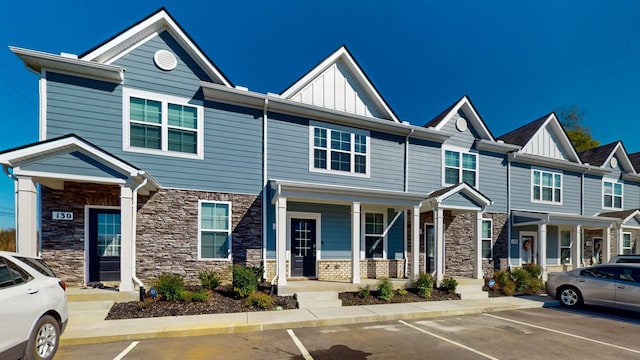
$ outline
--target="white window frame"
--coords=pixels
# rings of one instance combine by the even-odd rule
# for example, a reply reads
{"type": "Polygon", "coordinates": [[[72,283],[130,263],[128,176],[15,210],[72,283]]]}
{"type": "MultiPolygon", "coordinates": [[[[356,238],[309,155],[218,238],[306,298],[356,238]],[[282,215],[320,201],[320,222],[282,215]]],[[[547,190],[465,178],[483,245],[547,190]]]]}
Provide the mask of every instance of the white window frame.
{"type": "Polygon", "coordinates": [[[573,251],[573,234],[571,229],[565,228],[560,227],[558,230],[558,249],[559,265],[568,264],[568,265],[572,265],[573,251]],[[565,232],[569,232],[569,246],[563,246],[562,243],[562,234],[563,230],[565,232]],[[567,262],[565,263],[563,258],[562,257],[562,252],[563,248],[568,248],[569,250],[569,257],[567,262]]]}
{"type": "Polygon", "coordinates": [[[531,171],[530,187],[531,201],[533,203],[540,203],[556,205],[562,205],[563,203],[564,190],[563,189],[563,173],[537,169],[532,168],[531,171]],[[555,176],[560,174],[560,197],[559,201],[550,201],[542,199],[542,173],[552,174],[552,195],[555,199],[555,191],[557,188],[555,185],[555,176]],[[540,175],[540,199],[534,199],[534,173],[539,171],[540,175]]]}
{"type": "MultiPolygon", "coordinates": [[[[345,129],[338,129],[317,125],[309,125],[309,171],[313,172],[360,177],[370,178],[371,168],[370,163],[371,161],[371,154],[370,135],[362,132],[354,132],[353,130],[345,129]],[[336,131],[350,134],[350,171],[334,170],[331,169],[331,152],[335,151],[331,149],[331,132],[336,131]],[[315,149],[325,150],[327,155],[326,160],[326,168],[315,168],[315,149]],[[315,129],[321,129],[325,130],[327,135],[326,140],[326,148],[318,147],[315,146],[315,129]],[[365,173],[361,173],[355,172],[355,155],[364,155],[366,158],[366,165],[365,173]],[[355,140],[356,134],[365,137],[366,153],[357,153],[355,150],[355,140]]],[[[347,153],[345,151],[341,150],[334,150],[337,152],[347,153]]]]}
{"type": "Polygon", "coordinates": [[[198,260],[207,261],[215,260],[218,261],[222,260],[227,261],[231,261],[232,253],[232,203],[228,201],[200,200],[198,202],[198,250],[198,260]],[[222,230],[206,229],[203,230],[201,225],[202,211],[202,204],[212,204],[223,204],[227,205],[229,210],[228,219],[227,230],[226,230],[228,242],[228,253],[227,257],[219,258],[203,258],[201,253],[202,239],[202,235],[201,237],[203,231],[218,232],[226,232],[222,230]]]}
{"type": "Polygon", "coordinates": [[[633,249],[632,242],[632,233],[630,232],[623,232],[622,235],[621,246],[622,254],[626,254],[624,250],[628,250],[628,254],[632,254],[632,247],[633,249]],[[627,247],[625,247],[624,240],[625,235],[628,235],[629,237],[629,246],[627,247]]]}
{"type": "Polygon", "coordinates": [[[610,179],[603,179],[602,186],[602,208],[605,209],[620,210],[624,209],[624,182],[617,181],[610,179]],[[610,183],[612,186],[612,206],[608,208],[605,204],[605,187],[606,183],[610,183]],[[621,189],[621,195],[615,195],[615,185],[620,185],[621,189]],[[620,207],[614,207],[616,197],[620,197],[621,203],[620,207]]]}
{"type": "Polygon", "coordinates": [[[484,257],[482,253],[481,255],[482,259],[489,259],[487,260],[493,259],[493,220],[491,219],[487,219],[483,218],[482,221],[483,227],[481,230],[481,247],[480,251],[482,252],[483,250],[483,246],[484,242],[488,241],[490,245],[489,247],[490,251],[490,257],[484,257]],[[484,223],[488,221],[490,228],[489,226],[490,232],[490,237],[488,238],[484,237],[484,223]]]}
{"type": "Polygon", "coordinates": [[[447,186],[456,185],[458,184],[448,183],[446,181],[446,168],[448,167],[446,164],[446,153],[447,151],[459,153],[459,166],[457,167],[458,171],[458,183],[461,183],[463,180],[463,154],[474,155],[476,160],[475,177],[475,184],[474,188],[479,189],[479,185],[480,159],[479,154],[468,150],[459,148],[451,147],[443,147],[441,155],[442,173],[442,186],[447,186]]]}
{"type": "MultiPolygon", "coordinates": [[[[127,88],[123,88],[123,112],[122,116],[123,120],[123,151],[177,157],[203,160],[204,158],[204,108],[203,106],[190,103],[190,99],[135,89],[127,88]],[[142,98],[143,99],[157,101],[161,103],[161,149],[153,149],[131,146],[130,143],[130,97],[142,98]],[[168,103],[196,108],[197,112],[197,127],[195,130],[197,134],[196,138],[197,140],[196,153],[194,154],[168,150],[168,135],[170,126],[168,124],[168,103]]],[[[188,130],[193,132],[193,129],[188,130]]]]}
{"type": "Polygon", "coordinates": [[[389,225],[388,223],[387,208],[379,208],[374,207],[360,210],[362,214],[361,217],[361,259],[368,260],[382,260],[387,259],[387,248],[388,238],[387,230],[389,225]],[[383,235],[382,257],[376,257],[368,258],[366,254],[366,239],[367,235],[375,236],[379,234],[366,234],[366,215],[369,214],[383,214],[383,235]]]}

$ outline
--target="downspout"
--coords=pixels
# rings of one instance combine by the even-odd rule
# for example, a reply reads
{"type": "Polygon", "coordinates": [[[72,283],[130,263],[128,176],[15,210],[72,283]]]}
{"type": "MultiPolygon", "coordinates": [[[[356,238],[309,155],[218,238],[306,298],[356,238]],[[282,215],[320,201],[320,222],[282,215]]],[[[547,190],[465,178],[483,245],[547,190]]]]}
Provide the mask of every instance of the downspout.
{"type": "MultiPolygon", "coordinates": [[[[277,249],[277,233],[276,235],[276,269],[275,274],[271,281],[271,294],[273,294],[274,290],[275,282],[278,278],[278,268],[277,249]]],[[[281,186],[282,185],[278,184],[277,189],[276,198],[279,198],[281,194],[281,186]]],[[[279,215],[278,217],[277,211],[279,211],[279,210],[276,206],[276,219],[278,219],[279,215]]]]}
{"type": "Polygon", "coordinates": [[[132,196],[132,212],[133,216],[132,221],[132,235],[131,233],[132,241],[132,278],[139,287],[140,293],[140,301],[144,301],[145,293],[144,284],[137,278],[136,273],[136,245],[137,223],[137,194],[138,190],[146,185],[149,179],[145,177],[143,181],[138,186],[133,189],[132,196]]]}
{"type": "Polygon", "coordinates": [[[509,272],[511,269],[511,248],[512,226],[511,199],[511,162],[512,158],[511,154],[513,154],[513,158],[515,158],[515,153],[508,153],[507,156],[507,205],[508,209],[507,210],[508,214],[507,225],[508,223],[507,230],[507,236],[508,242],[507,246],[508,252],[508,261],[507,263],[509,272]]]}
{"type": "Polygon", "coordinates": [[[262,230],[261,234],[262,238],[262,266],[265,271],[267,268],[267,214],[268,201],[266,192],[267,188],[267,132],[268,108],[269,102],[267,98],[264,99],[263,116],[263,158],[263,166],[262,171],[263,175],[262,198],[262,230]]]}

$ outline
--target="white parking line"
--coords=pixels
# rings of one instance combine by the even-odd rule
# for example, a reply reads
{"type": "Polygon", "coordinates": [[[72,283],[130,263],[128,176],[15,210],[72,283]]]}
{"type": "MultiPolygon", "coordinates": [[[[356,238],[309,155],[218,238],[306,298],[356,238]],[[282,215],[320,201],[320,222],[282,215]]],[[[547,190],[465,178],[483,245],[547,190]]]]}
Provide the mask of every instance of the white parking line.
{"type": "Polygon", "coordinates": [[[401,320],[398,321],[405,325],[421,332],[429,335],[454,345],[460,347],[489,359],[496,360],[499,359],[489,355],[474,349],[462,344],[430,332],[401,320]]]}
{"type": "Polygon", "coordinates": [[[132,350],[139,344],[139,341],[134,341],[124,350],[113,359],[116,360],[120,360],[122,359],[132,350]]]}
{"type": "Polygon", "coordinates": [[[291,329],[287,329],[287,331],[290,336],[300,351],[302,355],[305,360],[313,360],[313,358],[307,350],[302,343],[291,329]]]}
{"type": "Polygon", "coordinates": [[[639,350],[632,349],[616,345],[593,339],[569,333],[553,329],[540,326],[506,318],[490,314],[483,314],[483,315],[497,319],[531,327],[563,335],[583,340],[588,341],[622,350],[627,351],[638,354],[640,354],[639,350]]]}

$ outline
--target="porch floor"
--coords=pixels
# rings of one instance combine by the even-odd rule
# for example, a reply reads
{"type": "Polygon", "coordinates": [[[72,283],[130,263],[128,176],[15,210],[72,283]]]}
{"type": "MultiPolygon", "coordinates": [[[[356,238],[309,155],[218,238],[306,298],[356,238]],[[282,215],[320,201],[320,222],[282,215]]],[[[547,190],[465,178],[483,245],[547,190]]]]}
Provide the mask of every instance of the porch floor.
{"type": "MultiPolygon", "coordinates": [[[[340,281],[301,280],[288,280],[286,286],[278,286],[278,295],[285,296],[290,296],[296,293],[302,292],[323,291],[350,292],[358,291],[359,289],[368,285],[373,289],[382,281],[379,279],[361,279],[361,283],[355,284],[348,281],[350,280],[340,281]]],[[[390,279],[394,289],[413,287],[413,280],[405,279],[390,279]]]]}

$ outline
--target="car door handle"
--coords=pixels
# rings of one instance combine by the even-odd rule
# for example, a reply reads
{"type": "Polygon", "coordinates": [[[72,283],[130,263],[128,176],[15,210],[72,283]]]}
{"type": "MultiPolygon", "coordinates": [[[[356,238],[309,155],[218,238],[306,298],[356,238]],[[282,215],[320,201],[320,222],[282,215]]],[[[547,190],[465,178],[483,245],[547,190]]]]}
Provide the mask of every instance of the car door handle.
{"type": "Polygon", "coordinates": [[[623,285],[620,285],[616,287],[619,289],[623,289],[627,288],[623,285]]]}
{"type": "Polygon", "coordinates": [[[27,292],[29,294],[34,294],[38,292],[40,290],[36,289],[28,289],[27,292]]]}
{"type": "Polygon", "coordinates": [[[584,279],[580,279],[577,281],[581,282],[585,282],[585,280],[584,279]]]}

